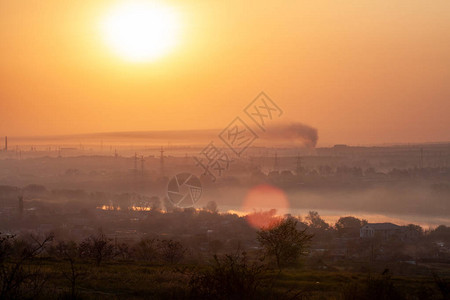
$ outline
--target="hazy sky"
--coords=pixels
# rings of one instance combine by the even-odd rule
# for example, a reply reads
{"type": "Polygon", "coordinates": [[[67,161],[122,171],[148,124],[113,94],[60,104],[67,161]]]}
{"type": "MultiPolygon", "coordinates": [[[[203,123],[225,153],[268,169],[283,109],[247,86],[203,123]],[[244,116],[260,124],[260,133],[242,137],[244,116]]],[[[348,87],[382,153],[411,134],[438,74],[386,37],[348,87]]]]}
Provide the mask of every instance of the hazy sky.
{"type": "Polygon", "coordinates": [[[283,120],[297,121],[316,127],[319,132],[319,145],[338,143],[360,144],[375,143],[450,141],[450,0],[419,1],[415,0],[281,1],[198,1],[161,1],[177,12],[181,26],[181,36],[176,47],[164,57],[150,63],[130,63],[117,56],[105,42],[99,28],[99,21],[116,1],[30,0],[0,0],[0,135],[38,135],[117,131],[223,128],[263,89],[284,111],[283,120]]]}

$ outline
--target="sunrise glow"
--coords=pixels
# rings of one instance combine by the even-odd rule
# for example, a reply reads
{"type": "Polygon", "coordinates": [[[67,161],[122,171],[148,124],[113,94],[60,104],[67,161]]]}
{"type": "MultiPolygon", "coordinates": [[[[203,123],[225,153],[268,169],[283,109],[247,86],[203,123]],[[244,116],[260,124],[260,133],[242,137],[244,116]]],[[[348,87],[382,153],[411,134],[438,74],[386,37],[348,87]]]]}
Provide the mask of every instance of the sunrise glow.
{"type": "Polygon", "coordinates": [[[179,38],[179,22],[177,14],[169,7],[158,3],[146,1],[138,1],[136,2],[125,2],[113,7],[101,21],[101,27],[102,35],[107,43],[116,54],[128,61],[138,62],[153,61],[169,53],[177,43],[179,38]]]}

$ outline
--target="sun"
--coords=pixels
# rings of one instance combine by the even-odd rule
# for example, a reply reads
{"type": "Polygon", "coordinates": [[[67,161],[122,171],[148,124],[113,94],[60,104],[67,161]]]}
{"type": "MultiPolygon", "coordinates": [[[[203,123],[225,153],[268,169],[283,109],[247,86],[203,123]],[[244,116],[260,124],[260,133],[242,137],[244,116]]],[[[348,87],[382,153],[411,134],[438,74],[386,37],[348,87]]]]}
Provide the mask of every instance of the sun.
{"type": "Polygon", "coordinates": [[[113,7],[105,16],[101,21],[101,26],[102,35],[111,49],[124,59],[128,61],[139,62],[153,61],[169,53],[179,41],[179,18],[176,12],[169,7],[153,1],[126,1],[113,7]]]}

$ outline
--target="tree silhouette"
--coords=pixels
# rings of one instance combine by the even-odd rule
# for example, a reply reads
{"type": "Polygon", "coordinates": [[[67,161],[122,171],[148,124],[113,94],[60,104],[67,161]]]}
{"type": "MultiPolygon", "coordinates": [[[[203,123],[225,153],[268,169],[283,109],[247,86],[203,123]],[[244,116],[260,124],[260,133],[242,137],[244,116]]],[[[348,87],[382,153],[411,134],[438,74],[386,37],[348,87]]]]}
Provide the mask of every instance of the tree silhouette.
{"type": "Polygon", "coordinates": [[[313,236],[306,233],[306,229],[301,231],[296,229],[298,221],[293,218],[288,218],[283,220],[276,226],[266,229],[262,229],[257,232],[257,239],[261,246],[264,250],[266,255],[275,259],[277,267],[281,270],[285,266],[291,263],[295,263],[301,255],[303,255],[313,236]]]}
{"type": "Polygon", "coordinates": [[[104,259],[112,256],[114,248],[112,244],[111,245],[111,240],[106,237],[101,231],[96,235],[92,235],[90,236],[80,243],[79,248],[81,256],[89,257],[94,259],[98,267],[104,259]]]}

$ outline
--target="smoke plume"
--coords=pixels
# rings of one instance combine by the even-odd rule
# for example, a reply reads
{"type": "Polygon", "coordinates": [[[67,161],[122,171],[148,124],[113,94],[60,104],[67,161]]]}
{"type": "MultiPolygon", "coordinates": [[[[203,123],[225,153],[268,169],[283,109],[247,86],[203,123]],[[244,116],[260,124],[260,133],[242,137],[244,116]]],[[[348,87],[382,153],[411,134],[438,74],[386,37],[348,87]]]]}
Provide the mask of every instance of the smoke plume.
{"type": "Polygon", "coordinates": [[[318,133],[317,129],[307,125],[297,122],[286,124],[280,124],[268,127],[267,132],[261,136],[263,139],[274,142],[289,142],[294,144],[301,143],[308,147],[312,148],[316,146],[318,139],[318,133]]]}

